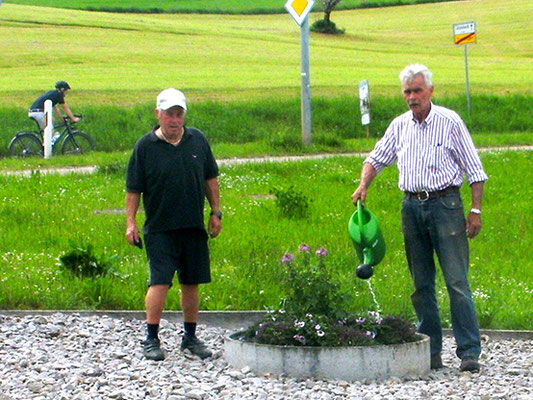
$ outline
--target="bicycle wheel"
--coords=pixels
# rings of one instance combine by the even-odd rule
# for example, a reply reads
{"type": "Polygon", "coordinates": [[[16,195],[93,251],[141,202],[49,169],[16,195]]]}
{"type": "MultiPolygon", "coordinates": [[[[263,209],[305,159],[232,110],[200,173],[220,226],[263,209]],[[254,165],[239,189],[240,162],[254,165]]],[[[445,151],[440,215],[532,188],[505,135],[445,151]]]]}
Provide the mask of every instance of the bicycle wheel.
{"type": "Polygon", "coordinates": [[[67,136],[63,143],[62,148],[62,154],[81,154],[89,152],[94,149],[94,143],[92,139],[89,135],[82,132],[73,132],[67,136]]]}
{"type": "Polygon", "coordinates": [[[9,152],[11,156],[16,157],[29,157],[34,156],[39,157],[43,157],[43,146],[41,141],[38,137],[38,132],[20,132],[12,139],[9,145],[9,152]]]}

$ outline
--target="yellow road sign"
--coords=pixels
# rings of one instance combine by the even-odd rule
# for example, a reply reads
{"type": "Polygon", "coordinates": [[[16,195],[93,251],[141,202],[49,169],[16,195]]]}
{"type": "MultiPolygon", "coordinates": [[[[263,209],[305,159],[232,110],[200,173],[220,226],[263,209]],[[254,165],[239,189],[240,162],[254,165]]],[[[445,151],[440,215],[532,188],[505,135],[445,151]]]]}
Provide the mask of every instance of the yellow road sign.
{"type": "Polygon", "coordinates": [[[285,7],[290,14],[297,23],[297,24],[301,26],[303,22],[308,15],[314,4],[314,0],[288,0],[285,5],[285,7]]]}
{"type": "Polygon", "coordinates": [[[476,31],[476,24],[473,20],[469,22],[460,23],[456,24],[453,24],[454,40],[455,45],[463,45],[477,42],[476,31]]]}

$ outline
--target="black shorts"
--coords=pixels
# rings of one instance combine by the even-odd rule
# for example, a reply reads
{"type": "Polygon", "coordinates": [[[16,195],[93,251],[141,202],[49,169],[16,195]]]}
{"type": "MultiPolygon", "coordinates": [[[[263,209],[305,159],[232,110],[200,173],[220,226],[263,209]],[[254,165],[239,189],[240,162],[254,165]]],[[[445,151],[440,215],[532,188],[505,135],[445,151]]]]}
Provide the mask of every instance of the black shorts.
{"type": "Polygon", "coordinates": [[[145,235],[146,249],[150,267],[150,276],[148,285],[172,285],[172,281],[176,271],[178,275],[178,280],[180,284],[198,284],[211,282],[209,252],[207,243],[208,239],[206,230],[193,228],[154,233],[145,235]]]}

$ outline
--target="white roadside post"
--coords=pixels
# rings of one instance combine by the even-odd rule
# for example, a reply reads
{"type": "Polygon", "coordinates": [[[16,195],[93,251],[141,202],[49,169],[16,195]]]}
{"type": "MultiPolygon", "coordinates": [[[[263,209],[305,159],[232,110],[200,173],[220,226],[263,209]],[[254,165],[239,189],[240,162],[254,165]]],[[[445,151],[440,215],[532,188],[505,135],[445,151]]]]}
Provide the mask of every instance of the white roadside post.
{"type": "Polygon", "coordinates": [[[369,138],[370,136],[370,132],[369,128],[370,122],[370,113],[369,90],[369,85],[368,80],[364,80],[359,83],[360,110],[361,114],[361,121],[363,126],[365,126],[366,132],[366,137],[369,138]]]}
{"type": "Polygon", "coordinates": [[[52,100],[46,100],[44,104],[45,124],[43,139],[44,139],[44,158],[47,159],[52,156],[52,147],[51,142],[53,129],[52,100]]]}
{"type": "Polygon", "coordinates": [[[301,112],[302,134],[302,140],[305,145],[311,145],[312,139],[311,105],[310,84],[309,57],[309,34],[308,15],[314,4],[314,0],[287,0],[285,7],[289,13],[301,28],[301,112]]]}

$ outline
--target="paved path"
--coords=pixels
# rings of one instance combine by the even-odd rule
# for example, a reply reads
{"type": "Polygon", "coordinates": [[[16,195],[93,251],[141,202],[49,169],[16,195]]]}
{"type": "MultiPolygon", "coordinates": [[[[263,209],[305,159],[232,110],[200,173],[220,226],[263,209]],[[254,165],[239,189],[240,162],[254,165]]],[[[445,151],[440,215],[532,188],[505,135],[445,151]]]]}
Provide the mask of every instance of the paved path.
{"type": "MultiPolygon", "coordinates": [[[[217,163],[222,166],[229,165],[234,165],[250,163],[281,162],[307,160],[316,160],[337,157],[365,157],[369,152],[356,152],[354,153],[326,153],[307,155],[270,156],[242,158],[226,158],[218,159],[217,163]]],[[[24,176],[28,177],[37,172],[43,175],[52,174],[66,175],[71,173],[86,174],[91,174],[97,171],[98,167],[94,166],[67,167],[51,168],[43,168],[20,170],[10,170],[0,171],[0,174],[11,176],[24,176]]],[[[518,151],[533,151],[533,145],[525,145],[521,146],[494,147],[486,148],[478,148],[478,152],[489,152],[513,150],[518,151]]]]}

